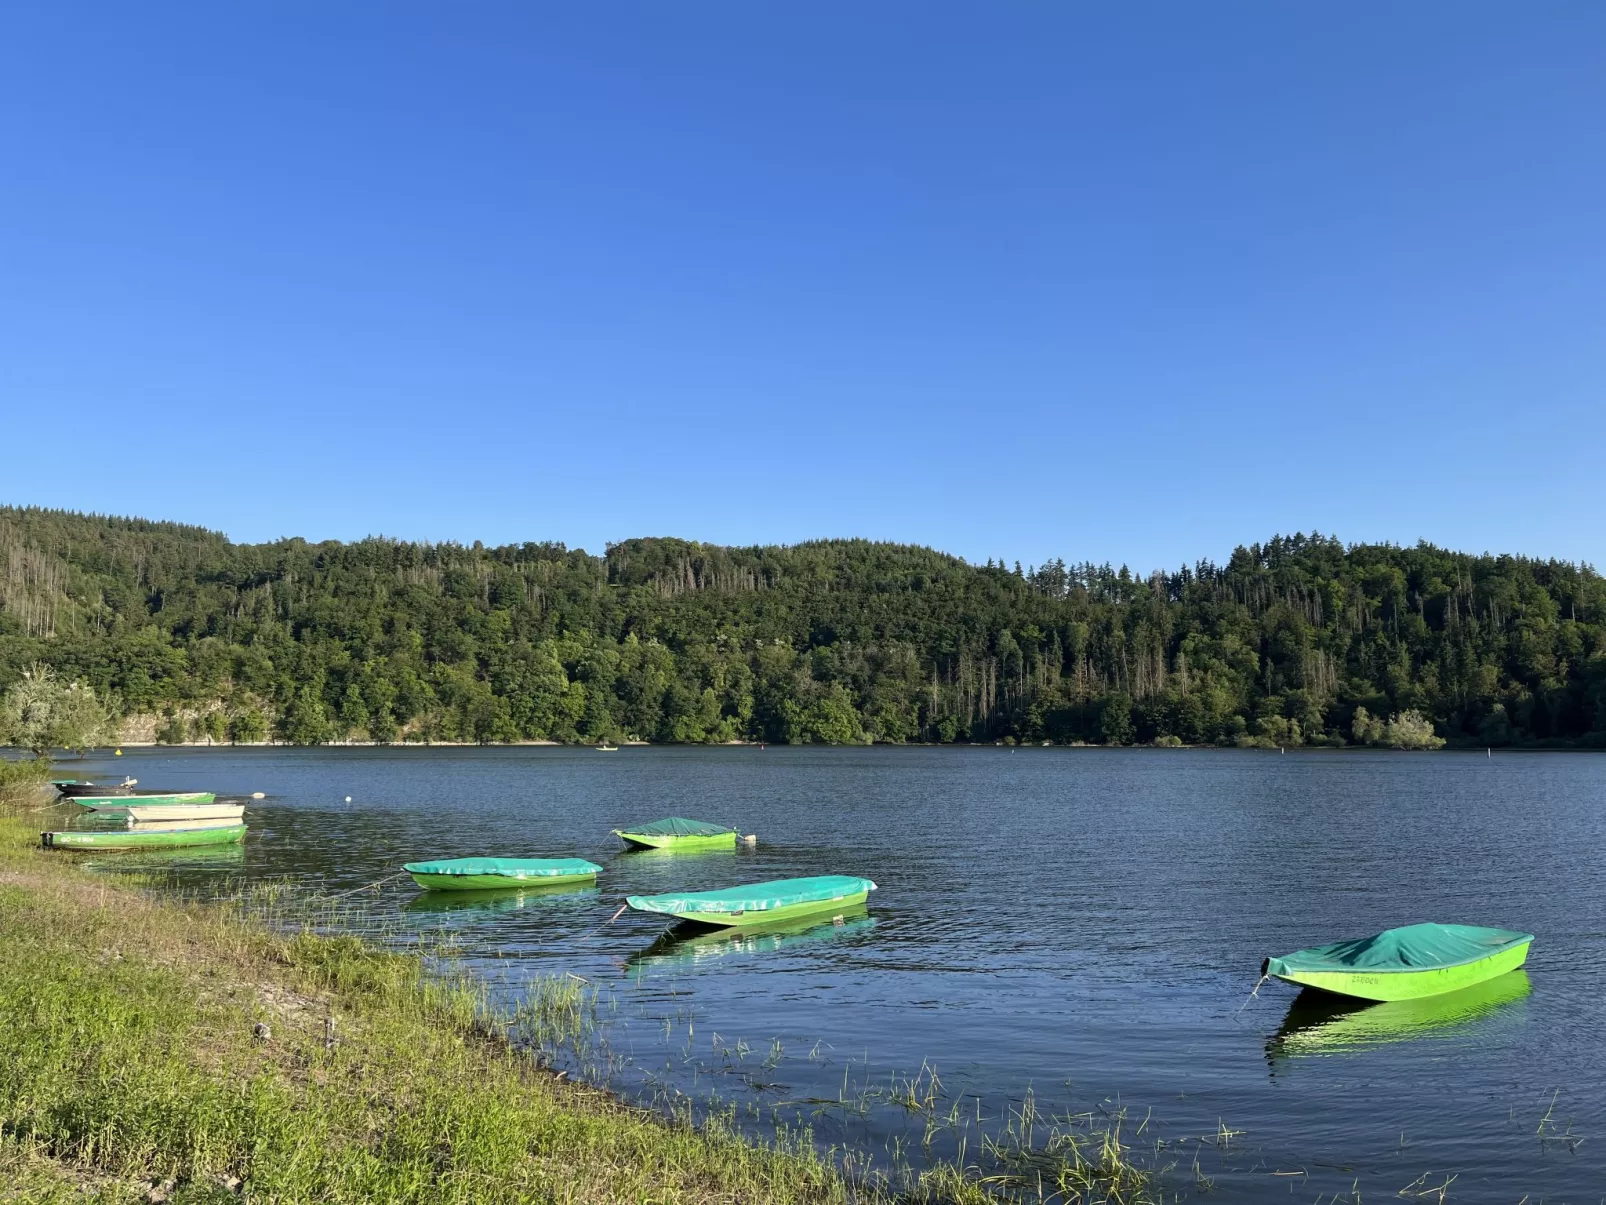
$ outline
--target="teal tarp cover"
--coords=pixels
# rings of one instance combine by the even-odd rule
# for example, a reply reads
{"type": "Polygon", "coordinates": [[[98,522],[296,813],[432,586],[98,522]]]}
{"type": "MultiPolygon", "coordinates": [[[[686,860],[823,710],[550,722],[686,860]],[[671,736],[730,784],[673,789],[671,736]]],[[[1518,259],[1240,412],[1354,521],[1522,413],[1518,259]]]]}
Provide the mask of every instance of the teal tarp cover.
{"type": "Polygon", "coordinates": [[[644,824],[631,826],[614,832],[658,836],[714,836],[735,832],[731,827],[678,817],[671,817],[644,824]]]}
{"type": "Polygon", "coordinates": [[[871,880],[850,876],[820,876],[779,880],[736,887],[718,891],[679,893],[627,897],[627,904],[639,910],[677,915],[693,915],[699,913],[715,913],[726,914],[773,910],[795,904],[827,901],[877,889],[871,880]]]}
{"type": "Polygon", "coordinates": [[[579,858],[532,859],[500,858],[459,858],[405,864],[403,869],[410,873],[445,875],[498,875],[518,879],[577,875],[600,873],[601,866],[579,858]]]}
{"type": "Polygon", "coordinates": [[[1267,961],[1266,973],[1279,976],[1296,972],[1393,972],[1443,968],[1477,961],[1533,939],[1532,935],[1509,930],[1452,924],[1423,923],[1389,930],[1370,937],[1339,942],[1302,950],[1267,961]]]}

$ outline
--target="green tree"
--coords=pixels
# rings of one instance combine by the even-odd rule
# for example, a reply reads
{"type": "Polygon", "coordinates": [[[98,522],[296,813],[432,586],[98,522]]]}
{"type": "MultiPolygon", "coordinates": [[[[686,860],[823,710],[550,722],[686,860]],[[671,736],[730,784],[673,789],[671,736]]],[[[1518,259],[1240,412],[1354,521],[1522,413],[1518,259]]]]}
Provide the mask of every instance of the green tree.
{"type": "Polygon", "coordinates": [[[314,745],[327,742],[334,735],[326,709],[319,692],[310,686],[304,686],[297,693],[278,721],[280,738],[292,744],[314,745]]]}
{"type": "Polygon", "coordinates": [[[1390,747],[1400,749],[1435,749],[1444,747],[1447,741],[1434,733],[1432,723],[1415,710],[1409,710],[1391,718],[1386,726],[1382,741],[1390,747]]]}
{"type": "Polygon", "coordinates": [[[803,741],[830,744],[860,744],[866,741],[852,697],[841,683],[833,683],[825,693],[804,710],[799,728],[799,736],[803,741]]]}
{"type": "Polygon", "coordinates": [[[202,717],[201,724],[203,733],[212,744],[222,743],[227,739],[228,731],[228,718],[225,712],[220,708],[216,708],[209,711],[202,717]]]}
{"type": "Polygon", "coordinates": [[[237,711],[229,717],[227,730],[228,738],[231,743],[244,744],[260,743],[267,738],[267,723],[260,710],[253,707],[246,707],[237,711]]]}
{"type": "Polygon", "coordinates": [[[351,681],[342,694],[339,710],[339,723],[345,734],[364,734],[368,731],[371,719],[366,700],[357,681],[351,681]]]}
{"type": "Polygon", "coordinates": [[[48,666],[36,664],[23,672],[20,680],[11,686],[0,701],[0,743],[29,749],[38,757],[44,757],[52,747],[80,751],[107,738],[110,726],[106,709],[89,686],[81,682],[63,680],[48,666]]]}
{"type": "Polygon", "coordinates": [[[1101,710],[1099,722],[1100,734],[1107,745],[1122,745],[1131,744],[1135,731],[1132,714],[1132,700],[1124,694],[1115,694],[1106,699],[1101,710]]]}

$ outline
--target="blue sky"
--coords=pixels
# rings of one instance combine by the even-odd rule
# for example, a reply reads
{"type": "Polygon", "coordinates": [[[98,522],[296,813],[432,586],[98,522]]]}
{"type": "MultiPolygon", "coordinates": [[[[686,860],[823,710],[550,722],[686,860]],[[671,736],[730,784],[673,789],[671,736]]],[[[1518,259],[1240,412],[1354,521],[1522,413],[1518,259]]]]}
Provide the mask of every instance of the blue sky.
{"type": "Polygon", "coordinates": [[[609,540],[658,533],[736,544],[854,535],[926,543],[977,560],[1089,559],[1168,567],[1282,531],[1606,561],[1600,470],[1606,435],[1606,7],[1597,3],[1324,5],[1229,2],[1210,4],[442,4],[7,5],[0,23],[0,501],[169,518],[222,529],[235,538],[559,539],[597,552],[609,540]]]}

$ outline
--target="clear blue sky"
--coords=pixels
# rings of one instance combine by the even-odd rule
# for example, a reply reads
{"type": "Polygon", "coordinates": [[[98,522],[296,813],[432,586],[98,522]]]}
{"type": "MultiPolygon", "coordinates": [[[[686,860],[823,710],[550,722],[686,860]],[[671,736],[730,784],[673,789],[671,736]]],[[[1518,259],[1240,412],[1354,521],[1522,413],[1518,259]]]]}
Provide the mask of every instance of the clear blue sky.
{"type": "Polygon", "coordinates": [[[0,15],[0,500],[167,518],[218,527],[236,538],[558,539],[599,552],[607,540],[660,533],[735,544],[854,535],[926,543],[977,560],[1109,559],[1142,569],[1227,553],[1237,543],[1295,530],[1606,561],[1606,4],[1583,2],[952,4],[257,3],[11,4],[0,15]]]}

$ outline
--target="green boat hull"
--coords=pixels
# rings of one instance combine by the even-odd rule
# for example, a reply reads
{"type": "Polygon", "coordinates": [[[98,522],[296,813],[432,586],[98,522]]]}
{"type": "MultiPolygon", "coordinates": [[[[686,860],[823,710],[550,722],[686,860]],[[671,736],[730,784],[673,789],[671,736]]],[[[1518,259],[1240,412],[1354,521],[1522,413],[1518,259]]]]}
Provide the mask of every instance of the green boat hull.
{"type": "Polygon", "coordinates": [[[569,875],[560,875],[521,879],[501,874],[458,875],[409,872],[416,884],[424,890],[447,892],[476,891],[505,891],[511,889],[543,889],[558,886],[594,883],[597,872],[569,875]]]}
{"type": "Polygon", "coordinates": [[[777,908],[734,913],[686,911],[677,919],[714,927],[750,929],[774,927],[801,918],[843,915],[865,907],[869,891],[861,891],[830,900],[808,901],[777,908]]]}
{"type": "Polygon", "coordinates": [[[1527,958],[1531,942],[1523,942],[1479,960],[1443,967],[1398,971],[1299,971],[1274,976],[1290,983],[1355,998],[1378,1001],[1411,1000],[1461,990],[1522,967],[1527,958]]]}
{"type": "Polygon", "coordinates": [[[49,832],[42,833],[42,844],[48,848],[102,851],[203,846],[232,844],[242,841],[248,829],[245,824],[194,829],[96,830],[49,832]]]}
{"type": "Polygon", "coordinates": [[[161,794],[109,796],[86,796],[72,797],[71,802],[97,812],[112,812],[125,810],[131,806],[175,805],[194,804],[212,804],[217,798],[213,792],[180,792],[161,794]]]}
{"type": "Polygon", "coordinates": [[[734,831],[708,836],[684,836],[648,834],[619,831],[618,835],[632,848],[680,851],[695,851],[721,849],[735,850],[737,835],[734,831]]]}

